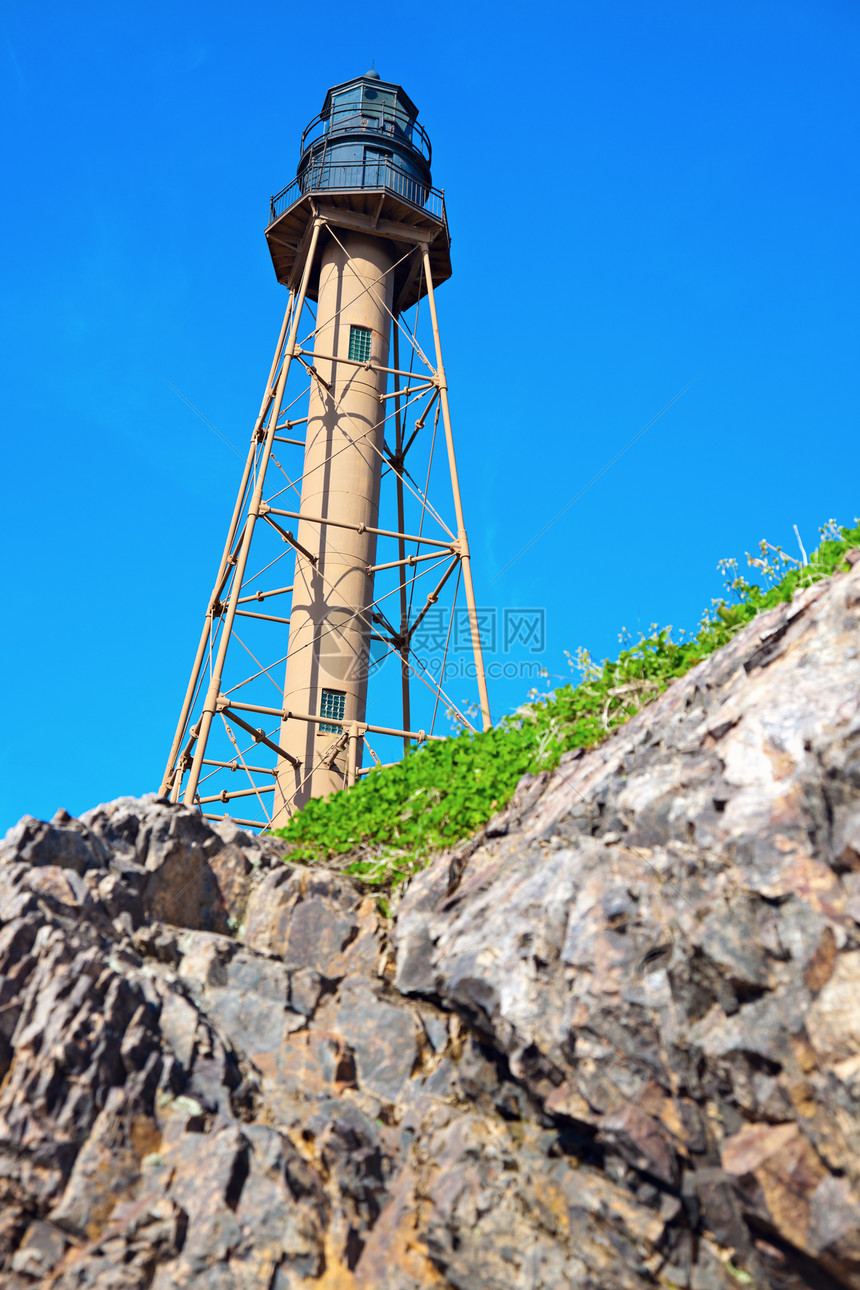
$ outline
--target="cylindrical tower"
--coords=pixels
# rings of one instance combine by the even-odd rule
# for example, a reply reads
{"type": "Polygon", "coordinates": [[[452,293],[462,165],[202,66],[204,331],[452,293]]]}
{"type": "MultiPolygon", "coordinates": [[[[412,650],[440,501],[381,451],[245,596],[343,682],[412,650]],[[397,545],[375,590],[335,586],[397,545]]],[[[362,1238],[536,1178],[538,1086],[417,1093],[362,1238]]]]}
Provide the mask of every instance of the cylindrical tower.
{"type": "MultiPolygon", "coordinates": [[[[285,709],[319,714],[338,720],[363,722],[365,717],[374,576],[366,570],[374,564],[378,521],[380,473],[384,458],[381,402],[386,386],[392,301],[394,249],[387,240],[358,231],[333,235],[323,249],[319,271],[315,372],[309,398],[307,436],[302,477],[298,545],[316,558],[313,563],[298,553],[292,600],[284,698],[285,709]]],[[[346,747],[328,753],[341,728],[330,721],[312,725],[287,720],[282,727],[280,745],[297,759],[295,766],[283,760],[279,769],[278,789],[294,806],[344,786],[349,756],[346,747]]]]}

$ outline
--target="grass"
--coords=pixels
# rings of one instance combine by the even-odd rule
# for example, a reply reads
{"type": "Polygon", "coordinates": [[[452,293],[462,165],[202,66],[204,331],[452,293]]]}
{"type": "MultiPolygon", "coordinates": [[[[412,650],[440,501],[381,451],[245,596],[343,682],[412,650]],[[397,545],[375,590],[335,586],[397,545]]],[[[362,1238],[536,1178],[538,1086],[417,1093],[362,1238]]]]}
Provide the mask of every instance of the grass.
{"type": "Polygon", "coordinates": [[[845,566],[845,552],[860,545],[860,527],[840,528],[831,520],[821,531],[822,542],[805,565],[764,541],[758,557],[748,556],[748,564],[757,570],[762,584],[746,582],[733,559],[719,561],[729,599],[717,598],[703,615],[695,633],[673,642],[670,627],[633,642],[622,631],[619,659],[596,664],[583,648],[567,658],[578,680],[531,700],[488,732],[463,732],[456,737],[415,748],[396,766],[371,771],[354,788],[312,801],[277,834],[287,843],[285,858],[292,862],[337,863],[375,889],[392,892],[426,863],[431,855],[468,837],[507,804],[523,774],[554,768],[567,750],[596,745],[705,657],[717,650],[758,613],[791,599],[794,593],[845,566]]]}

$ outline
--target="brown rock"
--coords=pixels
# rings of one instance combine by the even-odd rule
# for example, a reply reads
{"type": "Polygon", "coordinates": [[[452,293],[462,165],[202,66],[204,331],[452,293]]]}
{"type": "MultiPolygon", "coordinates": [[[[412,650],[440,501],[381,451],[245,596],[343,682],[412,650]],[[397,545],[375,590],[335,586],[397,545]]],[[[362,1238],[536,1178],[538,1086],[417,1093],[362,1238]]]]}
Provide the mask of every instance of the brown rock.
{"type": "Polygon", "coordinates": [[[68,1240],[64,1233],[54,1224],[38,1220],[27,1227],[19,1246],[12,1258],[10,1265],[13,1272],[23,1273],[32,1278],[39,1278],[49,1273],[61,1260],[67,1246],[68,1240]]]}
{"type": "Polygon", "coordinates": [[[725,1172],[739,1179],[747,1205],[785,1239],[805,1250],[809,1248],[810,1213],[814,1192],[827,1175],[823,1164],[795,1123],[778,1125],[750,1125],[724,1142],[721,1153],[725,1172]]]}
{"type": "Polygon", "coordinates": [[[154,1121],[144,1115],[136,1115],[124,1090],[116,1088],[110,1091],[103,1109],[96,1119],[88,1139],[79,1153],[62,1197],[49,1216],[53,1223],[75,1234],[92,1240],[97,1236],[117,1202],[130,1196],[138,1179],[141,1158],[158,1147],[160,1137],[154,1121]]]}

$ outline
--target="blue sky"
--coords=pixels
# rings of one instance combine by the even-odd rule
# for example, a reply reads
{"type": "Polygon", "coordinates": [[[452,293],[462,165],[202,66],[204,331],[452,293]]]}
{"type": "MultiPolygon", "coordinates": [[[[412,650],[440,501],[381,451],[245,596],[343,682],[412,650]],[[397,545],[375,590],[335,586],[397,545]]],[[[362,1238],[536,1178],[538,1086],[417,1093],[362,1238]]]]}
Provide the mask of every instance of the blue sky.
{"type": "MultiPolygon", "coordinates": [[[[414,98],[434,144],[434,182],[446,189],[455,275],[438,297],[476,583],[485,604],[546,608],[546,668],[565,675],[565,649],[615,655],[621,627],[692,626],[720,585],[716,560],[753,549],[762,536],[794,550],[793,523],[811,548],[821,522],[860,515],[857,341],[858,57],[860,10],[848,0],[696,3],[448,4],[401,9],[389,24],[362,6],[274,7],[250,3],[8,5],[3,39],[5,198],[1,211],[6,307],[2,323],[6,520],[2,828],[26,812],[42,816],[157,787],[238,480],[239,460],[167,386],[169,380],[244,452],[284,305],[263,238],[269,196],[293,178],[301,128],[319,109],[327,87],[375,66],[414,98]],[[687,392],[500,578],[497,572],[689,381],[687,392]]],[[[499,713],[517,706],[530,683],[511,679],[490,694],[499,713]]]]}

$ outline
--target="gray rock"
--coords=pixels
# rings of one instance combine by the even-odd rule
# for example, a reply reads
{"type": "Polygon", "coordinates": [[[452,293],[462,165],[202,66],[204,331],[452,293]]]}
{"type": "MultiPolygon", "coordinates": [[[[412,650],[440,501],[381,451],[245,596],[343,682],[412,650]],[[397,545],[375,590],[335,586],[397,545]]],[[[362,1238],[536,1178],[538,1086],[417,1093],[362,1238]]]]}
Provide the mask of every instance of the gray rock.
{"type": "Polygon", "coordinates": [[[378,999],[362,979],[349,978],[342,988],[336,1020],[337,1030],[355,1055],[358,1085],[383,1101],[396,1102],[414,1067],[417,1051],[415,1022],[409,1013],[378,999]]]}
{"type": "Polygon", "coordinates": [[[396,973],[375,901],[345,874],[282,864],[277,842],[153,798],[118,800],[75,819],[23,820],[0,845],[0,1282],[11,1289],[98,1290],[295,1290],[315,1284],[352,1290],[642,1290],[657,1285],[703,1290],[860,1286],[860,671],[856,640],[860,563],[761,617],[597,749],[568,755],[556,774],[528,778],[496,821],[413,879],[395,919],[396,973]]]}

